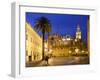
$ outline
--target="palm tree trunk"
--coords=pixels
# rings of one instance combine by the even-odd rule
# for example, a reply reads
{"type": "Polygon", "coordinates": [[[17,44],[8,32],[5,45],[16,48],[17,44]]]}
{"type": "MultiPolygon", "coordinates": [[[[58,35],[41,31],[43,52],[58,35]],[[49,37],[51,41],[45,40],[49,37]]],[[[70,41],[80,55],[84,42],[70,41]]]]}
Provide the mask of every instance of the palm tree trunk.
{"type": "Polygon", "coordinates": [[[42,32],[43,37],[42,35],[42,60],[44,60],[44,42],[45,36],[44,38],[45,34],[44,29],[42,32]]]}
{"type": "Polygon", "coordinates": [[[48,53],[49,51],[49,31],[48,33],[48,53]]]}

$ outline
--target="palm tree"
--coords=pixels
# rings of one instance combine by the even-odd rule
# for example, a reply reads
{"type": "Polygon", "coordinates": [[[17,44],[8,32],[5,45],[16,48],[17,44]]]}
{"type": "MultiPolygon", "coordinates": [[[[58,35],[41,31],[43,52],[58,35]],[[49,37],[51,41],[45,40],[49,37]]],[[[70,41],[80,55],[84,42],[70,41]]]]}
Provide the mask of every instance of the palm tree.
{"type": "Polygon", "coordinates": [[[49,20],[45,17],[41,16],[43,17],[39,17],[36,21],[34,28],[38,31],[41,31],[42,33],[42,59],[44,59],[44,43],[45,37],[45,33],[47,33],[51,32],[51,24],[49,20]]]}

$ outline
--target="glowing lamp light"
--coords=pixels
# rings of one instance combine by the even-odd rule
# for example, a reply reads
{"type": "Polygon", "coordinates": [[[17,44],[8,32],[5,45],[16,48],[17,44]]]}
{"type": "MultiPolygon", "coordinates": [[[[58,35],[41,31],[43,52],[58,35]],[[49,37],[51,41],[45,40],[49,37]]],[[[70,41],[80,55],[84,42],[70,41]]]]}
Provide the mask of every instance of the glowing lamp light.
{"type": "Polygon", "coordinates": [[[47,48],[45,48],[45,51],[47,51],[47,48]]]}
{"type": "Polygon", "coordinates": [[[61,40],[65,41],[67,39],[64,38],[61,40]]]}
{"type": "Polygon", "coordinates": [[[72,53],[72,51],[69,51],[69,53],[72,53]]]}
{"type": "Polygon", "coordinates": [[[77,39],[75,39],[75,42],[77,42],[77,39]]]}
{"type": "Polygon", "coordinates": [[[46,49],[48,47],[46,43],[45,45],[46,49]]]}
{"type": "Polygon", "coordinates": [[[79,51],[78,47],[76,50],[75,48],[75,52],[78,53],[79,51]]]}
{"type": "Polygon", "coordinates": [[[83,53],[86,51],[82,50],[82,54],[83,53]]]}
{"type": "Polygon", "coordinates": [[[66,39],[69,41],[72,39],[68,38],[66,39]]]}

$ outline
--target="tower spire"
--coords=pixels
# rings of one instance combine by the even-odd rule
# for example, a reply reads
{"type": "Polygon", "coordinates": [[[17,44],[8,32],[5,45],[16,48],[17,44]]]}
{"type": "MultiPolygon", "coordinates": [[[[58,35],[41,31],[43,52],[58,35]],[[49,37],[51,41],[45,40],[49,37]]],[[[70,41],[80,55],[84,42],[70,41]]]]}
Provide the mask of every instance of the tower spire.
{"type": "Polygon", "coordinates": [[[81,39],[81,34],[80,25],[78,23],[76,33],[76,39],[81,39]]]}

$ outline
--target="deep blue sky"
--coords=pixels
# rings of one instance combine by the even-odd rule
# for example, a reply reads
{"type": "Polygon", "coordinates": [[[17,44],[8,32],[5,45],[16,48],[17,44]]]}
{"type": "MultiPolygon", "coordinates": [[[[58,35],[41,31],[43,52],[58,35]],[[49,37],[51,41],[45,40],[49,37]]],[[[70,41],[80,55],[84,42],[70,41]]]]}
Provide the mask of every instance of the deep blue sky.
{"type": "Polygon", "coordinates": [[[64,35],[66,34],[72,36],[76,37],[75,36],[76,30],[78,23],[80,26],[80,27],[82,35],[82,40],[88,41],[87,40],[87,25],[88,15],[80,15],[66,14],[58,14],[44,13],[40,13],[26,12],[26,22],[28,22],[33,28],[37,19],[38,18],[42,16],[46,17],[47,19],[48,17],[48,21],[49,19],[52,26],[52,33],[56,33],[64,35]]]}

